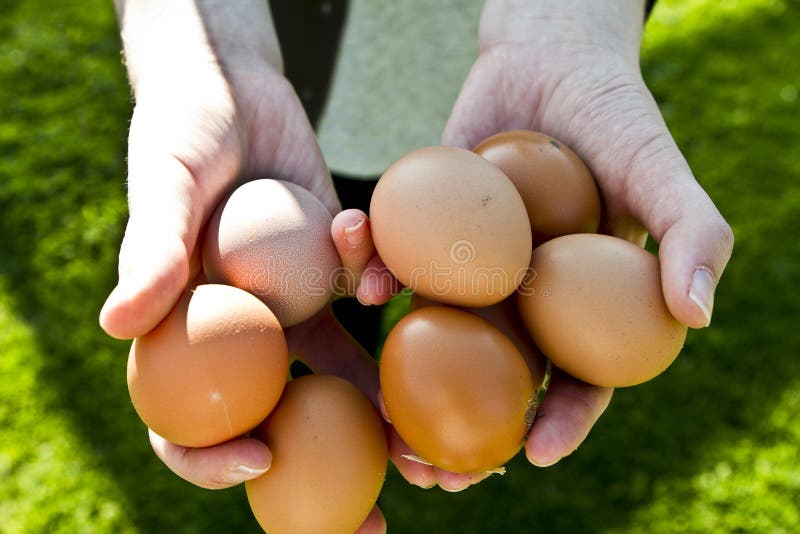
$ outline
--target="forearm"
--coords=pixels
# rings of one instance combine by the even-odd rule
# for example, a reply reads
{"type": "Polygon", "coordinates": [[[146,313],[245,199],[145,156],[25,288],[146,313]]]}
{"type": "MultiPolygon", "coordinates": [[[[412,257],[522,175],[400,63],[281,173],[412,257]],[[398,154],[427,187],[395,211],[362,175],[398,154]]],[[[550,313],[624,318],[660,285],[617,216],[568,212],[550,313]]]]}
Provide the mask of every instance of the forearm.
{"type": "Polygon", "coordinates": [[[239,0],[232,2],[221,0],[114,0],[119,22],[127,69],[134,92],[138,94],[141,86],[156,80],[156,85],[163,85],[164,80],[180,80],[181,78],[222,74],[234,84],[238,76],[246,76],[248,69],[256,65],[270,64],[277,70],[282,70],[281,53],[266,0],[239,0]]]}
{"type": "Polygon", "coordinates": [[[621,55],[628,61],[638,62],[639,51],[644,19],[645,0],[541,0],[534,2],[522,0],[487,0],[482,11],[479,29],[479,45],[481,50],[504,44],[520,44],[546,48],[550,47],[569,48],[580,51],[599,47],[621,55]]]}

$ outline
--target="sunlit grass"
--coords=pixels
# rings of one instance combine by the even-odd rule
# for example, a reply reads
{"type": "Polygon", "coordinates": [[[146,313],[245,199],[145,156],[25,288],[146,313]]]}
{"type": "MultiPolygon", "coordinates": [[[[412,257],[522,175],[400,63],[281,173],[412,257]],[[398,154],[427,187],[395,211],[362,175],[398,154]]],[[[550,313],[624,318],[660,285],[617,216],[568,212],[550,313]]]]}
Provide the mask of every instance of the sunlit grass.
{"type": "MultiPolygon", "coordinates": [[[[535,469],[520,458],[510,464],[508,472],[458,495],[410,487],[392,470],[381,503],[393,532],[625,532],[794,531],[798,523],[800,410],[800,333],[796,325],[800,312],[794,289],[800,277],[800,252],[796,243],[800,216],[800,61],[800,5],[791,0],[660,0],[647,31],[642,68],[674,135],[697,176],[733,226],[737,238],[736,251],[719,290],[712,328],[690,333],[685,351],[668,373],[643,386],[618,391],[609,410],[585,444],[555,468],[535,469]]],[[[111,5],[105,0],[50,4],[8,0],[0,21],[0,532],[235,532],[256,531],[241,488],[220,492],[201,491],[178,479],[154,458],[127,396],[124,374],[127,343],[110,340],[96,326],[96,314],[115,277],[115,256],[125,219],[124,152],[130,105],[111,5]]]]}

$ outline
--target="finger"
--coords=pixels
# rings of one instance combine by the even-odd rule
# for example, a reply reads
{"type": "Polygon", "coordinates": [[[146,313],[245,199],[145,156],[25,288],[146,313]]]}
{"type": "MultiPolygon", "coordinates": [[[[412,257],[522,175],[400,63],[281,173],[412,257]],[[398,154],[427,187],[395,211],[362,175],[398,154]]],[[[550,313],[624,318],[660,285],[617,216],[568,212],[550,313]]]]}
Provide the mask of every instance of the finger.
{"type": "Polygon", "coordinates": [[[335,216],[332,223],[331,232],[334,243],[339,254],[342,265],[343,271],[339,281],[339,287],[342,292],[349,296],[355,295],[363,272],[375,252],[374,246],[369,228],[369,222],[365,213],[356,209],[346,209],[335,216]]]}
{"type": "Polygon", "coordinates": [[[596,174],[603,193],[612,234],[637,242],[645,235],[634,221],[639,221],[658,243],[663,289],[668,308],[676,319],[690,327],[703,327],[709,324],[713,307],[715,287],[730,257],[733,245],[732,231],[709,197],[696,181],[689,166],[672,137],[652,96],[640,80],[596,103],[599,110],[587,121],[596,128],[589,128],[587,133],[571,132],[566,141],[574,141],[578,152],[583,154],[596,174]]]}
{"type": "Polygon", "coordinates": [[[694,178],[688,165],[667,132],[637,150],[628,177],[628,200],[634,215],[642,221],[658,243],[663,289],[667,305],[673,316],[682,323],[695,328],[708,326],[711,320],[716,286],[731,255],[734,239],[731,229],[709,197],[694,178]]]}
{"type": "Polygon", "coordinates": [[[390,427],[388,432],[389,452],[390,459],[403,477],[410,483],[425,489],[433,488],[437,483],[437,475],[433,466],[420,460],[396,432],[393,427],[390,427]]]}
{"type": "Polygon", "coordinates": [[[525,446],[527,456],[530,462],[539,467],[544,467],[552,465],[573,452],[588,435],[592,427],[609,404],[613,390],[587,384],[570,377],[561,371],[553,369],[550,385],[540,408],[525,446]]]}
{"type": "MultiPolygon", "coordinates": [[[[131,213],[121,247],[119,258],[119,282],[107,299],[100,313],[100,324],[107,333],[118,338],[132,338],[148,332],[167,314],[188,282],[190,275],[190,260],[200,223],[191,213],[192,194],[185,185],[191,180],[185,167],[172,158],[164,158],[161,162],[153,163],[148,171],[164,179],[160,188],[152,187],[152,195],[139,194],[131,197],[131,213]]],[[[132,175],[129,180],[133,189],[136,177],[132,175]]]]}
{"type": "Polygon", "coordinates": [[[385,519],[380,509],[376,505],[370,513],[365,521],[358,529],[355,534],[382,534],[387,531],[387,527],[385,519]]]}
{"type": "Polygon", "coordinates": [[[524,113],[504,114],[500,106],[492,105],[492,101],[502,100],[502,86],[496,76],[487,76],[485,70],[491,58],[480,55],[471,69],[454,104],[442,136],[442,144],[471,150],[484,139],[498,132],[501,126],[505,130],[524,129],[530,127],[523,118],[524,113]]]}
{"type": "Polygon", "coordinates": [[[472,485],[476,484],[490,476],[490,472],[471,474],[452,473],[435,467],[435,472],[439,487],[448,492],[453,493],[463,491],[472,485]]]}
{"type": "Polygon", "coordinates": [[[169,442],[151,430],[149,434],[151,446],[156,454],[168,468],[182,478],[198,486],[209,489],[220,489],[230,487],[261,475],[269,469],[272,459],[271,453],[265,444],[253,438],[242,438],[211,447],[203,448],[187,448],[169,442]]]}
{"type": "Polygon", "coordinates": [[[401,290],[401,285],[377,255],[373,255],[363,272],[356,294],[358,301],[365,305],[381,305],[388,301],[401,290]]]}
{"type": "Polygon", "coordinates": [[[379,383],[377,364],[367,352],[344,328],[334,317],[328,306],[312,318],[285,331],[290,352],[295,355],[316,373],[332,374],[348,380],[364,392],[377,407],[377,398],[379,383]]]}
{"type": "Polygon", "coordinates": [[[100,324],[112,337],[131,338],[148,332],[168,313],[190,278],[190,259],[208,210],[213,208],[224,187],[237,173],[238,157],[229,140],[203,134],[202,123],[193,122],[191,109],[178,106],[178,111],[168,112],[162,105],[138,103],[134,113],[129,136],[128,173],[129,221],[120,251],[118,284],[109,296],[100,313],[100,324]],[[200,174],[200,169],[207,169],[211,157],[220,150],[225,155],[214,159],[214,178],[200,174]]]}

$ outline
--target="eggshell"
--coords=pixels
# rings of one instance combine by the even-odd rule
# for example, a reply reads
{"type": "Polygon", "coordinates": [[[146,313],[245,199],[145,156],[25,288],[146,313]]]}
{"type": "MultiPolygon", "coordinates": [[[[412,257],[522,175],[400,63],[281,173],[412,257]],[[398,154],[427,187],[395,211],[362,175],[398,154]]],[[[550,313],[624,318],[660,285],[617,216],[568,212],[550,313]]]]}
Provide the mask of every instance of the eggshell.
{"type": "Polygon", "coordinates": [[[270,413],[283,391],[288,371],[288,350],[280,325],[270,310],[254,296],[230,286],[207,284],[186,291],[170,313],[153,331],[133,341],[128,362],[127,377],[130,396],[137,413],[145,424],[159,435],[174,443],[189,447],[203,447],[218,444],[245,433],[256,426],[270,413]]]}
{"type": "Polygon", "coordinates": [[[308,375],[290,381],[274,413],[252,434],[268,445],[272,453],[272,465],[265,474],[246,483],[247,496],[256,519],[265,531],[271,534],[306,534],[352,534],[366,518],[376,503],[385,477],[388,455],[385,432],[382,421],[367,397],[354,386],[341,378],[325,375],[308,375]]]}
{"type": "Polygon", "coordinates": [[[247,182],[238,188],[220,204],[209,222],[203,248],[203,265],[208,281],[233,285],[254,294],[270,307],[284,327],[295,325],[309,318],[322,309],[332,297],[340,261],[331,237],[331,215],[325,207],[313,194],[297,185],[282,180],[263,179],[247,182]]]}
{"type": "Polygon", "coordinates": [[[532,228],[535,245],[557,236],[576,233],[592,233],[597,231],[601,215],[600,197],[594,180],[589,170],[580,158],[566,145],[543,133],[523,130],[517,130],[496,134],[484,140],[473,151],[502,170],[516,186],[522,197],[532,228]]]}
{"type": "Polygon", "coordinates": [[[592,384],[609,387],[631,386],[649,380],[664,371],[676,358],[685,341],[687,329],[670,314],[663,297],[658,259],[646,250],[624,240],[609,236],[592,234],[575,234],[556,238],[536,248],[531,261],[532,274],[519,290],[518,303],[521,317],[536,344],[553,363],[574,377],[592,384]]]}
{"type": "Polygon", "coordinates": [[[372,234],[379,256],[401,283],[430,299],[459,306],[485,306],[498,302],[512,293],[522,280],[529,260],[532,246],[530,228],[522,199],[512,183],[502,172],[482,158],[468,151],[453,147],[438,146],[419,149],[405,156],[392,165],[380,179],[372,196],[370,211],[372,234]]]}
{"type": "Polygon", "coordinates": [[[500,467],[519,451],[532,422],[535,386],[525,360],[511,341],[487,321],[465,311],[443,306],[427,306],[411,312],[398,322],[386,339],[380,362],[381,391],[388,415],[398,433],[417,455],[436,466],[454,472],[467,473],[482,472],[500,467]]]}
{"type": "MultiPolygon", "coordinates": [[[[489,306],[478,308],[457,308],[486,320],[508,338],[520,352],[528,365],[534,385],[538,389],[543,382],[546,372],[547,360],[535,345],[520,318],[517,310],[516,295],[512,295],[499,303],[489,306]]],[[[435,301],[413,294],[410,304],[410,311],[429,306],[446,306],[435,301]]]]}

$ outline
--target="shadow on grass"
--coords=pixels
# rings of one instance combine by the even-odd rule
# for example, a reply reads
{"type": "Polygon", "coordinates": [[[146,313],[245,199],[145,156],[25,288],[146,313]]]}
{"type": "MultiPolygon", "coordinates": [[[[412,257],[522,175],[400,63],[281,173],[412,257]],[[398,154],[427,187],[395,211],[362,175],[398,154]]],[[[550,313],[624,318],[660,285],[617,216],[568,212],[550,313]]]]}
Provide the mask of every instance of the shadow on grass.
{"type": "MultiPolygon", "coordinates": [[[[667,43],[651,52],[645,70],[693,167],[737,232],[737,250],[719,291],[713,328],[691,333],[684,353],[667,374],[649,384],[616,393],[614,403],[580,451],[554,468],[538,470],[517,457],[504,477],[495,477],[464,493],[454,495],[408,487],[393,470],[381,501],[393,532],[580,532],[627,526],[633,511],[650,503],[655,482],[687,478],[704,468],[720,443],[746,436],[770,439],[761,419],[793,378],[800,375],[800,345],[796,323],[800,310],[787,284],[798,279],[799,253],[789,242],[800,218],[798,185],[791,182],[798,157],[774,147],[798,145],[798,131],[789,127],[780,99],[750,98],[771,91],[788,69],[781,55],[764,54],[740,35],[758,35],[764,47],[796,52],[798,42],[786,45],[800,17],[796,8],[782,17],[757,12],[734,28],[723,23],[687,41],[667,43]],[[765,175],[783,178],[780,183],[764,183],[765,175]],[[752,122],[740,124],[749,112],[752,122]]],[[[96,325],[97,311],[115,280],[115,255],[124,224],[124,138],[130,110],[110,6],[97,2],[103,16],[86,14],[87,7],[29,22],[41,41],[31,48],[13,80],[0,80],[19,95],[0,104],[0,115],[19,132],[0,141],[0,150],[9,176],[0,186],[0,273],[9,280],[19,314],[34,328],[42,355],[41,386],[53,391],[52,411],[68,415],[100,467],[113,475],[127,497],[126,510],[140,531],[255,531],[242,489],[214,493],[196,489],[174,477],[154,458],[127,396],[124,370],[128,344],[107,339],[96,325]]]]}
{"type": "MultiPolygon", "coordinates": [[[[97,314],[106,295],[115,282],[116,253],[126,219],[124,153],[130,110],[129,90],[119,55],[119,44],[111,1],[99,0],[93,2],[61,4],[57,6],[21,2],[15,11],[4,11],[0,32],[0,202],[0,272],[14,300],[17,312],[34,330],[41,362],[30,362],[39,369],[37,397],[47,403],[41,426],[54,414],[68,417],[77,437],[90,452],[91,466],[107,473],[125,497],[121,527],[146,532],[258,531],[241,488],[218,493],[196,488],[174,476],[151,454],[145,428],[139,421],[129,401],[124,373],[129,343],[109,339],[97,326],[97,314]]],[[[36,513],[51,516],[49,531],[70,530],[68,518],[76,505],[56,487],[51,489],[52,501],[36,513]]],[[[51,479],[83,477],[68,466],[54,464],[51,479]]]]}

